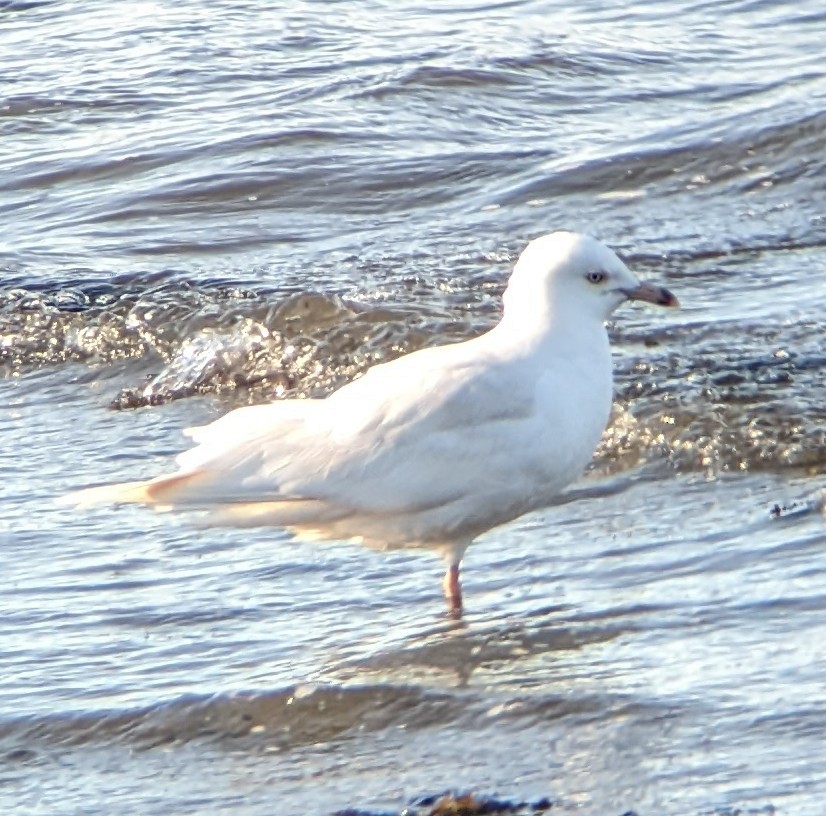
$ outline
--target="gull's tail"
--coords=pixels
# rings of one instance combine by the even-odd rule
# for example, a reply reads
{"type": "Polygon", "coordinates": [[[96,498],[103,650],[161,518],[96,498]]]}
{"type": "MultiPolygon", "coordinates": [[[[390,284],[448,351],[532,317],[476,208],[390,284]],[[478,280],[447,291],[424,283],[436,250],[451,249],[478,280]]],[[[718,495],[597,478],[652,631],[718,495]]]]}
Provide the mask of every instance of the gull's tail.
{"type": "Polygon", "coordinates": [[[173,505],[179,497],[191,490],[202,475],[198,470],[184,473],[177,473],[143,481],[133,481],[92,487],[69,493],[56,499],[57,505],[83,508],[103,504],[114,504],[137,503],[151,505],[159,509],[173,505]]]}
{"type": "Polygon", "coordinates": [[[317,499],[283,498],[241,500],[215,494],[215,477],[208,471],[193,470],[158,477],[150,480],[119,483],[87,488],[67,494],[56,499],[58,505],[85,508],[96,505],[137,503],[148,505],[158,511],[169,511],[175,509],[190,509],[208,511],[207,523],[211,525],[243,527],[276,526],[292,529],[308,538],[326,538],[336,523],[352,513],[350,509],[317,499]]]}

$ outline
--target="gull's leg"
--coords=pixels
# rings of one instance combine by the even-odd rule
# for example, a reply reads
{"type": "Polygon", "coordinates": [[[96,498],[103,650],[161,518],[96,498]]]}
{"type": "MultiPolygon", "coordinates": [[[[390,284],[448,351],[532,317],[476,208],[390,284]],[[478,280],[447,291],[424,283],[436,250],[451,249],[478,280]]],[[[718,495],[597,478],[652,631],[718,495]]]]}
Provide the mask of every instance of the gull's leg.
{"type": "Polygon", "coordinates": [[[449,613],[453,615],[461,615],[462,609],[462,595],[460,579],[460,570],[459,563],[449,563],[443,579],[443,588],[445,597],[448,605],[449,613]]]}
{"type": "Polygon", "coordinates": [[[460,565],[466,550],[473,539],[462,539],[446,543],[439,548],[446,564],[446,570],[442,584],[443,589],[448,608],[448,614],[455,618],[460,618],[462,613],[462,594],[460,578],[460,565]]]}

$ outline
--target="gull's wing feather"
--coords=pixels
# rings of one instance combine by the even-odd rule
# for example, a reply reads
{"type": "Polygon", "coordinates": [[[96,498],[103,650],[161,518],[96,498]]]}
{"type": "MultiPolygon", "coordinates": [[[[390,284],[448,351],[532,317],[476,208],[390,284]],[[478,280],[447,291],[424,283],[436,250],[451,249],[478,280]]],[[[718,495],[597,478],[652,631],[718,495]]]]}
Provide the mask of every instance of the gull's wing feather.
{"type": "Polygon", "coordinates": [[[394,518],[393,535],[400,539],[463,534],[449,525],[460,523],[480,531],[504,516],[514,516],[530,508],[539,493],[554,493],[586,463],[591,449],[571,463],[554,461],[554,427],[564,436],[571,418],[555,414],[554,383],[558,380],[548,373],[524,372],[514,360],[501,359],[478,339],[452,346],[423,350],[375,368],[324,400],[290,400],[238,409],[209,425],[188,432],[198,445],[178,457],[180,472],[141,483],[109,487],[74,495],[75,501],[142,501],[156,506],[210,509],[212,521],[239,525],[270,524],[316,531],[334,537],[390,535],[381,519],[394,518]]]}

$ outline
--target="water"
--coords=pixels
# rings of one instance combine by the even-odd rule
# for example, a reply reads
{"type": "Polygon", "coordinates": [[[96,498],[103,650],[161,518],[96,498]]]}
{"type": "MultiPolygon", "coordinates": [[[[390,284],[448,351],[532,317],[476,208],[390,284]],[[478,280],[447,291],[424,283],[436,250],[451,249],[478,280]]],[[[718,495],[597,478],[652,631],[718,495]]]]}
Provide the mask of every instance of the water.
{"type": "Polygon", "coordinates": [[[411,799],[453,787],[528,801],[549,795],[558,811],[586,814],[821,814],[826,781],[823,751],[826,600],[822,584],[823,517],[808,510],[826,471],[824,129],[826,14],[816,2],[581,4],[459,1],[428,8],[411,3],[183,3],[13,2],[0,3],[0,60],[6,80],[0,116],[0,270],[0,497],[0,660],[0,810],[13,814],[330,813],[345,807],[399,812],[411,799]],[[426,553],[372,553],[349,545],[295,546],[279,531],[210,531],[139,509],[77,513],[52,506],[52,497],[74,486],[159,473],[183,444],[179,429],[272,397],[322,395],[376,363],[412,349],[472,336],[494,323],[509,266],[528,238],[561,227],[591,231],[621,252],[640,275],[671,287],[685,306],[679,314],[625,307],[611,329],[616,351],[616,415],[590,470],[565,502],[484,536],[465,559],[466,616],[459,626],[440,618],[439,563],[426,553]],[[771,507],[795,502],[797,511],[771,518],[771,507]]]}

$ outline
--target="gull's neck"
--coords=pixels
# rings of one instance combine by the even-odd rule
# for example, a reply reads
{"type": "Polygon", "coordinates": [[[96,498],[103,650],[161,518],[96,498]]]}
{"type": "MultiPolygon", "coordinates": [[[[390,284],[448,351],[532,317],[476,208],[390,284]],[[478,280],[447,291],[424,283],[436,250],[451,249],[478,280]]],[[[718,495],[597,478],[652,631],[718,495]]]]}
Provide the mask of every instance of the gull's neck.
{"type": "Polygon", "coordinates": [[[491,333],[502,349],[521,357],[537,356],[542,359],[550,359],[562,354],[578,360],[610,360],[610,349],[604,320],[590,313],[577,313],[573,310],[561,308],[555,309],[541,298],[531,302],[521,301],[517,303],[506,301],[504,314],[500,322],[491,333]]]}

